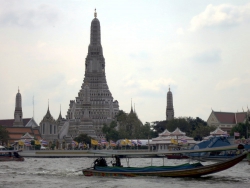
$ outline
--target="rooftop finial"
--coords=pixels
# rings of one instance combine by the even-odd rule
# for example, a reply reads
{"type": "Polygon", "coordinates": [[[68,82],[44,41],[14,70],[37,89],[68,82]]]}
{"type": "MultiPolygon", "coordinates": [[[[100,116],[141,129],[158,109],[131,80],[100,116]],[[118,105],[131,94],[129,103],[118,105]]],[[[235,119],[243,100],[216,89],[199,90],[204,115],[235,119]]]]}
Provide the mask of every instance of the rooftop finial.
{"type": "Polygon", "coordinates": [[[170,84],[169,86],[169,92],[170,90],[170,84]]]}
{"type": "Polygon", "coordinates": [[[19,85],[18,87],[18,94],[19,92],[19,85]]]}
{"type": "Polygon", "coordinates": [[[133,113],[133,108],[132,101],[132,97],[131,99],[131,113],[133,113]]]}
{"type": "Polygon", "coordinates": [[[95,9],[94,16],[96,19],[97,15],[96,8],[95,9]]]}

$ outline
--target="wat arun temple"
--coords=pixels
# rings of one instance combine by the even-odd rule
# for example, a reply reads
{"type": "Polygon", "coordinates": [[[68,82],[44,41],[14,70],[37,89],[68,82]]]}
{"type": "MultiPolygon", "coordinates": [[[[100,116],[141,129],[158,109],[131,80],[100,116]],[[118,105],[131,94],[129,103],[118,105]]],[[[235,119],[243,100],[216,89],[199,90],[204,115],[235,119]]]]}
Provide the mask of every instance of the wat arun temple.
{"type": "Polygon", "coordinates": [[[87,134],[93,138],[100,139],[105,137],[102,132],[102,128],[104,124],[110,124],[114,119],[119,110],[119,104],[117,100],[114,100],[112,94],[109,89],[106,78],[105,69],[105,59],[103,55],[103,51],[101,43],[101,32],[100,23],[97,17],[96,11],[94,14],[94,18],[91,23],[90,34],[90,43],[88,47],[88,53],[85,62],[85,73],[82,85],[75,100],[70,100],[69,108],[67,112],[66,119],[61,117],[61,111],[57,120],[56,120],[50,115],[49,106],[46,114],[40,124],[40,130],[43,137],[48,140],[58,139],[65,139],[65,137],[69,137],[73,138],[80,134],[87,134]]]}
{"type": "Polygon", "coordinates": [[[96,11],[94,14],[94,18],[91,23],[90,36],[90,43],[88,47],[88,53],[85,62],[85,74],[84,78],[83,83],[76,99],[70,101],[69,108],[67,112],[66,118],[70,123],[70,127],[74,127],[78,130],[78,134],[83,133],[87,133],[91,136],[98,135],[96,136],[102,137],[102,131],[101,131],[103,124],[108,124],[112,121],[119,110],[118,100],[114,100],[112,94],[109,89],[106,78],[105,69],[105,59],[103,55],[103,51],[101,43],[101,32],[100,23],[97,17],[96,11]]]}

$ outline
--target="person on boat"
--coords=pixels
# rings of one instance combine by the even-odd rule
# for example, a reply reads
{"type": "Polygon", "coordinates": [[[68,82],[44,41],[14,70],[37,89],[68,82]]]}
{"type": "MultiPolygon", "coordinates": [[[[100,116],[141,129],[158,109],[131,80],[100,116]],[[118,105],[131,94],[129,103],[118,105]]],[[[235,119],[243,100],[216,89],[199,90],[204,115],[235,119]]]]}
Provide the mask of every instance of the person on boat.
{"type": "Polygon", "coordinates": [[[107,165],[106,160],[102,157],[99,158],[94,161],[94,170],[96,166],[106,167],[107,165]]]}
{"type": "Polygon", "coordinates": [[[19,158],[21,156],[16,152],[13,153],[16,158],[19,158]]]}
{"type": "Polygon", "coordinates": [[[12,153],[10,151],[9,153],[9,157],[12,157],[12,153]]]}
{"type": "Polygon", "coordinates": [[[121,167],[122,166],[121,163],[119,156],[115,155],[115,159],[116,161],[115,166],[121,167]]]}

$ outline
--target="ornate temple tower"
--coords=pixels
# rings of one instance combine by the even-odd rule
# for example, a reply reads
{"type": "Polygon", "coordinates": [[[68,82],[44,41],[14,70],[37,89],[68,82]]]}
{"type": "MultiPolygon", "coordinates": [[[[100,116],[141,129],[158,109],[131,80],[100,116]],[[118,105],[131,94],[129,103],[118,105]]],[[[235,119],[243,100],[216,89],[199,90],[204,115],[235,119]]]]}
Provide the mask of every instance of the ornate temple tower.
{"type": "Polygon", "coordinates": [[[18,93],[16,95],[15,109],[14,114],[14,121],[13,126],[19,127],[23,127],[23,120],[22,105],[22,100],[21,95],[19,91],[19,87],[18,89],[18,93]]]}
{"type": "Polygon", "coordinates": [[[170,88],[169,86],[169,90],[167,94],[167,101],[166,116],[166,120],[172,120],[174,117],[174,113],[173,102],[173,98],[171,90],[170,92],[170,88]]]}
{"type": "Polygon", "coordinates": [[[90,34],[90,43],[88,47],[88,52],[87,56],[85,60],[85,76],[80,90],[75,100],[71,100],[69,106],[70,106],[66,116],[67,120],[69,120],[70,124],[69,133],[77,132],[78,134],[82,133],[86,133],[90,136],[100,138],[104,137],[101,131],[103,124],[108,124],[112,121],[119,110],[119,106],[118,101],[114,101],[106,80],[105,69],[105,61],[102,48],[101,41],[101,34],[100,23],[97,17],[96,11],[94,14],[94,18],[91,23],[90,34]]]}
{"type": "Polygon", "coordinates": [[[40,123],[40,131],[43,139],[48,140],[46,141],[52,142],[56,139],[58,138],[58,127],[56,123],[56,121],[51,114],[49,108],[49,104],[48,107],[47,112],[40,123]]]}

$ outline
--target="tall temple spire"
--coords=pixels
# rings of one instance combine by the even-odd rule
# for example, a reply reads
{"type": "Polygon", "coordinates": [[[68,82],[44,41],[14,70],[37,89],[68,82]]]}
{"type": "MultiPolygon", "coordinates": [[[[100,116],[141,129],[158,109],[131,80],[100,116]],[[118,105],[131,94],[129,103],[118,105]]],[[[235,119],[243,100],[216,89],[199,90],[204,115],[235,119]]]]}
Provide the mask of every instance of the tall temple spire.
{"type": "Polygon", "coordinates": [[[49,111],[49,98],[48,101],[48,110],[46,111],[49,111]]]}
{"type": "Polygon", "coordinates": [[[170,120],[174,118],[174,113],[173,102],[173,98],[171,90],[170,92],[170,87],[169,85],[169,90],[167,94],[167,100],[166,115],[166,120],[170,120]]]}
{"type": "Polygon", "coordinates": [[[131,109],[130,113],[133,113],[133,108],[132,101],[132,97],[131,100],[131,109]]]}
{"type": "Polygon", "coordinates": [[[62,119],[61,110],[61,103],[60,105],[60,111],[59,116],[57,120],[58,121],[62,119]]]}
{"type": "MultiPolygon", "coordinates": [[[[91,73],[95,72],[105,74],[105,60],[103,56],[103,52],[101,42],[101,32],[100,23],[98,19],[97,20],[97,16],[96,9],[94,14],[95,18],[91,21],[90,36],[90,43],[88,47],[88,54],[85,63],[85,73],[91,73]]],[[[90,80],[85,80],[85,83],[90,83],[90,80]]]]}
{"type": "MultiPolygon", "coordinates": [[[[95,8],[94,17],[91,22],[90,31],[90,42],[88,48],[88,52],[87,56],[85,60],[85,70],[84,79],[81,88],[76,97],[75,100],[70,100],[69,108],[67,112],[66,119],[70,121],[70,127],[77,127],[77,134],[83,133],[87,134],[93,138],[99,137],[97,138],[100,139],[104,137],[101,129],[104,123],[108,124],[113,121],[115,117],[119,111],[119,104],[117,100],[114,101],[112,94],[109,89],[105,73],[105,61],[102,48],[101,41],[101,28],[99,18],[98,20],[96,10],[95,8]]],[[[68,129],[71,131],[71,128],[68,129]]]]}
{"type": "Polygon", "coordinates": [[[96,19],[97,15],[96,8],[95,9],[94,16],[96,19]]]}
{"type": "Polygon", "coordinates": [[[13,126],[15,126],[22,127],[23,125],[23,121],[22,117],[23,119],[22,106],[22,100],[19,88],[18,86],[18,93],[16,95],[15,107],[14,116],[14,121],[13,126]]]}

